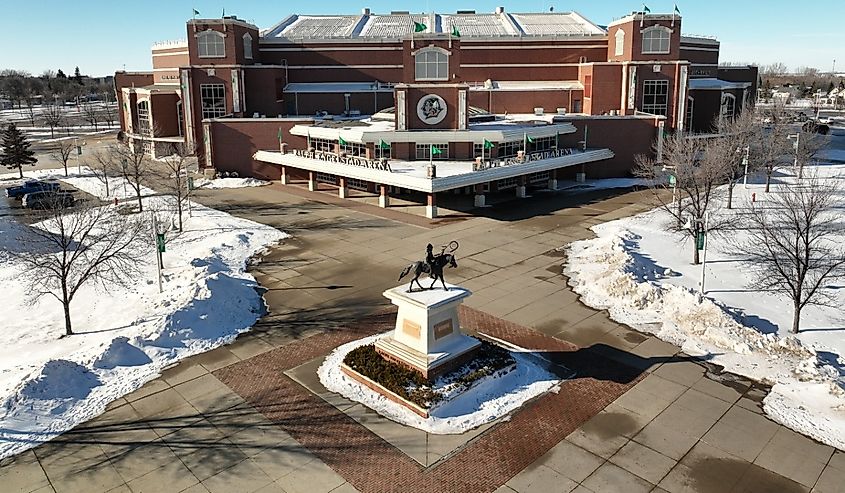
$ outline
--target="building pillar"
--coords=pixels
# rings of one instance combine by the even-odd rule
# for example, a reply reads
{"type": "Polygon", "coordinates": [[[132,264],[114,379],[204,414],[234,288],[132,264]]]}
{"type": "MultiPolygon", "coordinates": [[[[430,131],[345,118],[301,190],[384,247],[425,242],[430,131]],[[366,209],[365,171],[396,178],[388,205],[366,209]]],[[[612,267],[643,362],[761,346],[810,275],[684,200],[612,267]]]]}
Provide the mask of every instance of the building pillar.
{"type": "Polygon", "coordinates": [[[281,174],[280,183],[283,185],[288,185],[290,182],[290,176],[288,173],[286,166],[282,166],[281,169],[281,174]]]}
{"type": "Polygon", "coordinates": [[[548,188],[551,190],[557,190],[557,169],[552,169],[550,173],[548,184],[548,188]]]}
{"type": "Polygon", "coordinates": [[[433,219],[437,217],[436,194],[432,192],[427,195],[426,218],[433,219]]]}
{"type": "Polygon", "coordinates": [[[339,177],[339,183],[338,194],[339,198],[344,199],[348,198],[349,194],[347,184],[347,179],[344,177],[339,177]]]}
{"type": "Polygon", "coordinates": [[[389,208],[389,198],[388,189],[386,185],[378,184],[379,192],[379,206],[383,208],[389,208]]]}
{"type": "Polygon", "coordinates": [[[484,194],[484,184],[476,184],[475,186],[474,207],[486,207],[486,198],[484,194]]]}
{"type": "Polygon", "coordinates": [[[518,178],[518,184],[516,188],[516,197],[520,198],[524,198],[527,196],[526,189],[527,178],[523,175],[518,178]]]}
{"type": "Polygon", "coordinates": [[[576,182],[582,183],[585,182],[586,178],[586,173],[582,171],[576,173],[576,182]]]}
{"type": "Polygon", "coordinates": [[[316,191],[317,189],[317,184],[316,179],[315,172],[311,171],[309,171],[308,176],[308,187],[309,191],[316,191]]]}

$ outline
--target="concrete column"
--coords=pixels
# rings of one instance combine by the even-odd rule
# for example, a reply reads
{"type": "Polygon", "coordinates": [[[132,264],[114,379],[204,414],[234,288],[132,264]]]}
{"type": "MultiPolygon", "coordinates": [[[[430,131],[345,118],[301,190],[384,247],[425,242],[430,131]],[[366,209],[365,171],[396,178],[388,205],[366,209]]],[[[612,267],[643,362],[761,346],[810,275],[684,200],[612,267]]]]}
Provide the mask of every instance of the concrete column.
{"type": "Polygon", "coordinates": [[[338,194],[339,198],[344,199],[348,198],[349,194],[348,195],[347,179],[344,177],[339,177],[339,183],[338,194]]]}
{"type": "Polygon", "coordinates": [[[516,188],[516,197],[520,198],[524,198],[527,196],[526,189],[527,178],[524,176],[520,176],[518,179],[518,185],[516,188]]]}
{"type": "Polygon", "coordinates": [[[282,166],[281,169],[281,176],[280,183],[283,185],[288,185],[290,182],[290,177],[287,170],[286,166],[282,166]]]}
{"type": "Polygon", "coordinates": [[[484,184],[478,184],[473,188],[475,188],[474,205],[476,207],[485,207],[486,203],[486,198],[484,194],[484,184]]]}
{"type": "Polygon", "coordinates": [[[555,169],[550,171],[550,175],[548,183],[548,188],[551,190],[556,190],[557,188],[557,170],[555,169]]]}
{"type": "Polygon", "coordinates": [[[434,193],[430,193],[427,195],[426,218],[433,219],[437,217],[436,194],[434,193]]]}
{"type": "Polygon", "coordinates": [[[317,189],[317,185],[316,176],[314,172],[313,171],[309,171],[308,183],[308,187],[309,191],[316,191],[317,189]]]}
{"type": "Polygon", "coordinates": [[[389,208],[389,197],[388,190],[386,185],[378,185],[379,191],[379,206],[383,208],[389,208]]]}
{"type": "Polygon", "coordinates": [[[585,172],[577,172],[576,175],[576,182],[582,183],[585,182],[586,176],[585,172]]]}

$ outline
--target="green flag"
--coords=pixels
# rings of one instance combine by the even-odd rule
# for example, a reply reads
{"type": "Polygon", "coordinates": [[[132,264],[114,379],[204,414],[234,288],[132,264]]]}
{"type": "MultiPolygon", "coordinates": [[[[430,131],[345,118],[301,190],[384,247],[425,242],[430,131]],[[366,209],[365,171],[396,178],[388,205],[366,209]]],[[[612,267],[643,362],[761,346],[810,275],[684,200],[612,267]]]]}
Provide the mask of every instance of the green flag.
{"type": "Polygon", "coordinates": [[[680,16],[681,14],[681,13],[677,5],[678,4],[674,4],[674,11],[676,14],[680,16]]]}
{"type": "Polygon", "coordinates": [[[339,145],[344,146],[348,144],[348,143],[346,140],[339,136],[338,140],[339,144],[339,145]]]}
{"type": "Polygon", "coordinates": [[[451,31],[452,36],[459,37],[461,37],[461,35],[458,29],[458,27],[453,25],[452,28],[452,33],[451,31]]]}
{"type": "Polygon", "coordinates": [[[527,132],[525,135],[524,133],[525,139],[528,143],[534,143],[535,141],[536,140],[532,137],[527,135],[527,132]]]}
{"type": "Polygon", "coordinates": [[[201,15],[199,11],[195,9],[193,9],[193,15],[196,16],[201,15]]]}
{"type": "Polygon", "coordinates": [[[434,155],[439,155],[443,152],[432,144],[430,147],[432,157],[434,155]]]}
{"type": "Polygon", "coordinates": [[[643,4],[643,12],[645,13],[649,13],[651,12],[647,5],[643,4]]]}
{"type": "Polygon", "coordinates": [[[427,30],[427,26],[424,24],[414,21],[414,31],[415,33],[422,32],[426,30],[427,30]]]}
{"type": "Polygon", "coordinates": [[[281,128],[279,127],[277,135],[279,141],[281,142],[283,137],[283,133],[281,128]]]}
{"type": "Polygon", "coordinates": [[[390,144],[380,139],[379,144],[378,144],[381,149],[388,149],[390,148],[390,144]]]}
{"type": "Polygon", "coordinates": [[[485,139],[483,142],[483,148],[486,149],[492,149],[494,146],[495,145],[491,142],[485,139]]]}

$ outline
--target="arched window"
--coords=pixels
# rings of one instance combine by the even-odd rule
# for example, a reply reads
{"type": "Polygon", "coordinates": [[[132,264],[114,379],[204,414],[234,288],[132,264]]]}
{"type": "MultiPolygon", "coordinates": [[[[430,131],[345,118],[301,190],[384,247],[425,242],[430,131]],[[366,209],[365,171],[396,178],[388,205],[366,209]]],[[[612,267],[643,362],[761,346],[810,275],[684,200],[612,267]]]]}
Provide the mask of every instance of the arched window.
{"type": "Polygon", "coordinates": [[[138,128],[136,133],[140,135],[150,135],[149,106],[149,102],[146,100],[139,100],[137,103],[138,128]]]}
{"type": "Polygon", "coordinates": [[[731,119],[734,117],[735,113],[736,98],[734,95],[727,93],[722,93],[721,99],[720,114],[720,119],[731,119]]]}
{"type": "Polygon", "coordinates": [[[615,50],[614,55],[619,56],[623,55],[624,45],[625,31],[621,29],[618,29],[615,34],[615,50]]]}
{"type": "Polygon", "coordinates": [[[243,35],[243,53],[245,59],[253,59],[253,37],[248,33],[243,35]]]}
{"type": "Polygon", "coordinates": [[[211,30],[207,30],[197,34],[198,54],[199,58],[221,58],[225,57],[225,51],[224,34],[211,30]]]}
{"type": "Polygon", "coordinates": [[[448,51],[441,48],[433,47],[420,49],[415,55],[415,80],[448,80],[449,76],[448,51]]]}
{"type": "Polygon", "coordinates": [[[642,54],[668,54],[670,50],[670,45],[671,29],[662,26],[657,25],[646,28],[642,32],[642,54]]]}

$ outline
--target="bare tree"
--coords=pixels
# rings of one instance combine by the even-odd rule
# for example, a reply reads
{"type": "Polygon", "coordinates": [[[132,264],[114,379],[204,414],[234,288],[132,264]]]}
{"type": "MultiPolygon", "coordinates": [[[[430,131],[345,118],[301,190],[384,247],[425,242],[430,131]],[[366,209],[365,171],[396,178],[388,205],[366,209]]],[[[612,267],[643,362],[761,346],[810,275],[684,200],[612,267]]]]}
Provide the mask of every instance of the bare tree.
{"type": "Polygon", "coordinates": [[[43,106],[42,111],[42,117],[46,125],[50,128],[51,134],[51,138],[55,138],[55,128],[62,126],[65,122],[64,107],[56,103],[52,103],[43,106]]]}
{"type": "Polygon", "coordinates": [[[788,139],[789,131],[787,113],[782,106],[778,105],[765,112],[763,125],[756,126],[748,138],[750,166],[755,170],[763,171],[766,177],[765,191],[769,193],[772,177],[776,171],[790,164],[788,157],[790,150],[790,143],[788,139]]]}
{"type": "Polygon", "coordinates": [[[835,188],[813,176],[807,183],[787,187],[771,196],[767,207],[754,207],[746,217],[746,226],[749,232],[745,239],[733,243],[733,249],[748,260],[753,278],[748,287],[753,289],[775,292],[789,298],[793,304],[792,333],[798,333],[802,309],[810,305],[829,305],[834,301],[825,286],[828,282],[845,277],[845,252],[836,236],[843,228],[835,212],[835,188]]]}
{"type": "Polygon", "coordinates": [[[120,153],[120,149],[115,145],[109,145],[108,147],[99,149],[94,152],[89,166],[93,174],[100,182],[104,184],[106,197],[110,196],[110,188],[109,176],[114,173],[120,172],[121,168],[118,164],[121,158],[120,153]]]}
{"type": "Polygon", "coordinates": [[[83,120],[93,126],[95,131],[99,130],[98,129],[97,125],[101,118],[100,110],[96,104],[92,102],[88,101],[80,104],[80,110],[83,120]]]}
{"type": "Polygon", "coordinates": [[[149,236],[147,225],[137,216],[118,215],[113,208],[89,204],[70,209],[65,208],[60,199],[48,203],[39,223],[30,228],[22,240],[28,247],[25,252],[8,251],[9,256],[25,267],[22,273],[23,279],[30,286],[33,297],[52,296],[63,305],[65,324],[65,336],[73,335],[70,307],[75,296],[84,285],[93,284],[105,289],[115,286],[129,286],[138,271],[149,244],[145,241],[149,236]]]}
{"type": "Polygon", "coordinates": [[[57,161],[61,162],[63,166],[65,176],[68,176],[68,163],[77,147],[71,139],[63,139],[58,141],[50,152],[50,156],[57,161]]]}
{"type": "Polygon", "coordinates": [[[105,99],[102,109],[101,115],[104,122],[110,127],[112,127],[117,117],[117,111],[116,104],[110,101],[108,93],[104,93],[105,99]]]}
{"type": "Polygon", "coordinates": [[[148,181],[152,172],[151,165],[151,161],[145,150],[144,141],[135,140],[128,143],[116,146],[118,157],[118,167],[121,175],[129,184],[135,193],[139,209],[139,213],[143,211],[142,190],[148,181]]]}
{"type": "Polygon", "coordinates": [[[727,223],[726,219],[715,214],[719,206],[719,199],[724,192],[720,187],[725,181],[724,165],[720,154],[716,152],[708,139],[684,136],[678,132],[665,138],[662,153],[662,161],[658,162],[651,158],[641,155],[636,157],[635,174],[648,180],[660,207],[673,218],[667,226],[670,230],[693,242],[693,261],[696,265],[700,262],[697,241],[700,235],[705,234],[705,221],[708,221],[706,232],[722,230],[727,223]]]}
{"type": "Polygon", "coordinates": [[[730,119],[722,119],[720,123],[720,132],[719,137],[708,144],[713,147],[709,150],[715,157],[720,156],[724,168],[724,172],[727,182],[727,209],[732,209],[733,195],[735,187],[740,180],[744,178],[749,165],[748,160],[750,156],[750,144],[753,134],[759,130],[760,124],[756,120],[754,106],[747,106],[741,113],[730,119]]]}
{"type": "Polygon", "coordinates": [[[190,198],[190,192],[188,188],[188,164],[190,157],[194,154],[194,150],[190,148],[184,143],[180,143],[172,145],[172,154],[162,160],[162,168],[163,172],[161,183],[165,191],[173,197],[174,205],[174,209],[177,219],[179,232],[183,231],[183,210],[185,205],[190,198]]]}

